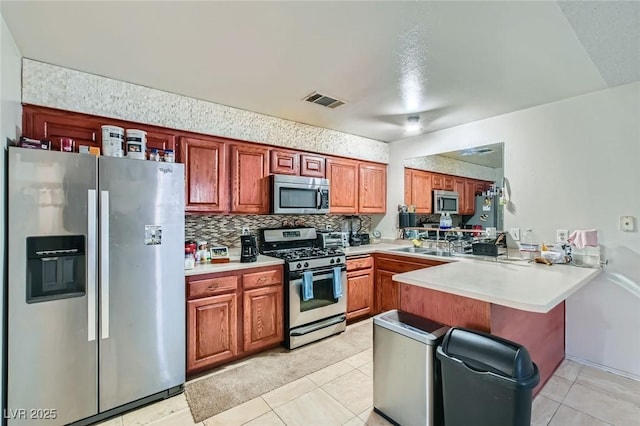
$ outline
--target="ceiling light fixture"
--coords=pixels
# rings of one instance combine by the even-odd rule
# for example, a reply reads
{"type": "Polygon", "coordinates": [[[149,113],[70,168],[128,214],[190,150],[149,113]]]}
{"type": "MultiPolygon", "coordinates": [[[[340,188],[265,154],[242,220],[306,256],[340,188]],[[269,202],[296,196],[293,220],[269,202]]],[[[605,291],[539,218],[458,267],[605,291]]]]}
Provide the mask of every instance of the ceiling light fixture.
{"type": "Polygon", "coordinates": [[[420,121],[420,117],[416,115],[417,116],[410,116],[407,118],[407,122],[405,126],[405,130],[408,132],[416,132],[420,130],[421,128],[420,121]]]}

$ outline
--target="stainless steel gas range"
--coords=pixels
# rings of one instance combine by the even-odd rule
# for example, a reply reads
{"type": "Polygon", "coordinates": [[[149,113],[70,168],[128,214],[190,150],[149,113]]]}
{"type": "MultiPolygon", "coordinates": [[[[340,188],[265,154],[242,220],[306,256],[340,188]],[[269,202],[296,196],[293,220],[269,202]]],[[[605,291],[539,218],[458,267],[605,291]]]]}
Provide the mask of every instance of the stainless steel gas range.
{"type": "Polygon", "coordinates": [[[285,261],[284,305],[285,347],[292,349],[346,330],[347,285],[345,254],[339,249],[314,247],[317,236],[315,228],[278,228],[278,229],[260,229],[260,252],[266,255],[280,258],[285,261]]]}

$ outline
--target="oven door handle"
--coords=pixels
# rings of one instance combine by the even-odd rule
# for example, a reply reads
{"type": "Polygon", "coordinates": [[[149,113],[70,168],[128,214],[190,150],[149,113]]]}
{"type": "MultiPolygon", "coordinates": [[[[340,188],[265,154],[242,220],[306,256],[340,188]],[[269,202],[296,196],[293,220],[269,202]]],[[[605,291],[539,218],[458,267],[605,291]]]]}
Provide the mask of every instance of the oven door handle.
{"type": "MultiPolygon", "coordinates": [[[[333,273],[333,268],[332,268],[313,272],[313,277],[314,279],[318,279],[331,278],[333,273]]],[[[293,276],[293,281],[301,281],[303,275],[300,271],[293,276]]],[[[346,269],[346,266],[342,265],[340,268],[343,273],[346,269]]]]}

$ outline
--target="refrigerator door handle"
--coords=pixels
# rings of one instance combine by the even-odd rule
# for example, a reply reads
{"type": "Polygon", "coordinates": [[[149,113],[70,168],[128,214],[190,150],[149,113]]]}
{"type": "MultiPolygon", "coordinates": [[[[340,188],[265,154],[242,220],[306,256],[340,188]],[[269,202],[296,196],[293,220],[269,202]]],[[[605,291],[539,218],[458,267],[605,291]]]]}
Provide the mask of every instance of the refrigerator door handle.
{"type": "Polygon", "coordinates": [[[86,289],[88,309],[87,315],[88,319],[88,341],[94,341],[96,338],[96,251],[97,245],[96,235],[97,201],[95,189],[88,189],[88,212],[87,251],[87,278],[86,289]]]}
{"type": "Polygon", "coordinates": [[[100,208],[100,222],[101,226],[100,235],[100,254],[101,258],[100,279],[100,290],[101,334],[101,338],[105,339],[109,338],[109,253],[109,191],[101,191],[100,208]]]}

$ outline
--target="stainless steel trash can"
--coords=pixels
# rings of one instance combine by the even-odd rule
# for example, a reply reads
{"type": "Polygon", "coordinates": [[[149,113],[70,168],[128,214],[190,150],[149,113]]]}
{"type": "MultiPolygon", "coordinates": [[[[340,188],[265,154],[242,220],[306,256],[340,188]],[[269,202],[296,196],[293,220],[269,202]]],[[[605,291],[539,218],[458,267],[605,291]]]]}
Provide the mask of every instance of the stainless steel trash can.
{"type": "Polygon", "coordinates": [[[403,426],[429,426],[441,424],[442,405],[438,361],[435,356],[436,347],[450,327],[401,311],[393,310],[374,316],[373,343],[373,364],[374,410],[387,419],[403,426]]]}

